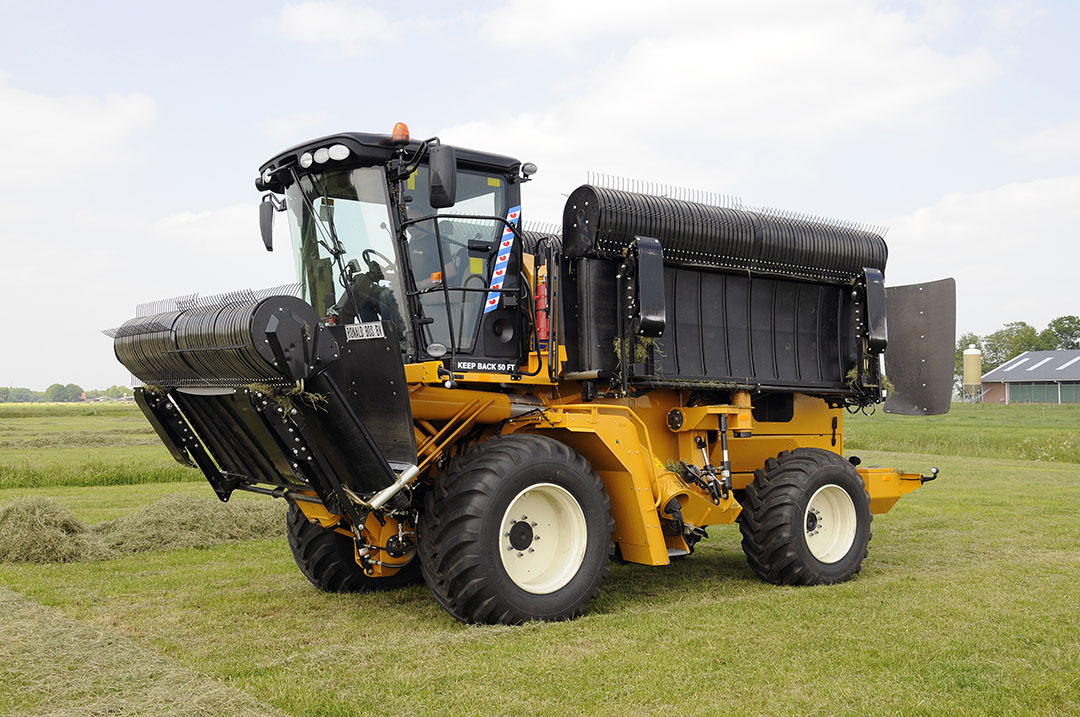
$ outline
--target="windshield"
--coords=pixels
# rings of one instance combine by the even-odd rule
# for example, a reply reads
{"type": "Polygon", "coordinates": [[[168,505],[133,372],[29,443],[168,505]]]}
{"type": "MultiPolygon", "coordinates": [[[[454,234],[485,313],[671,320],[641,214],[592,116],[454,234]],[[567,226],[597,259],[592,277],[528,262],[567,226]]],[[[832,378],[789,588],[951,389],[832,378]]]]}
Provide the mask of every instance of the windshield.
{"type": "Polygon", "coordinates": [[[396,324],[403,350],[410,350],[410,334],[403,319],[406,303],[397,264],[388,205],[388,194],[385,176],[382,168],[358,168],[302,176],[286,190],[293,250],[304,298],[324,317],[334,317],[342,324],[383,320],[396,324]],[[331,252],[335,235],[344,251],[338,259],[331,252]],[[344,267],[348,280],[342,280],[340,267],[344,267]]]}
{"type": "MultiPolygon", "coordinates": [[[[453,343],[461,351],[473,350],[489,280],[489,262],[496,241],[503,231],[504,224],[489,219],[447,218],[437,220],[442,244],[442,262],[434,233],[434,220],[411,225],[406,232],[412,272],[424,314],[432,322],[423,325],[424,341],[429,345],[433,342],[451,346],[451,321],[453,326],[453,343]],[[447,293],[449,297],[449,318],[447,310],[447,293]],[[443,292],[443,282],[449,291],[443,292]]],[[[464,170],[457,171],[456,204],[451,208],[436,210],[430,207],[428,196],[428,167],[422,166],[406,180],[407,212],[410,219],[439,214],[490,216],[506,216],[506,181],[500,176],[464,170]]]]}

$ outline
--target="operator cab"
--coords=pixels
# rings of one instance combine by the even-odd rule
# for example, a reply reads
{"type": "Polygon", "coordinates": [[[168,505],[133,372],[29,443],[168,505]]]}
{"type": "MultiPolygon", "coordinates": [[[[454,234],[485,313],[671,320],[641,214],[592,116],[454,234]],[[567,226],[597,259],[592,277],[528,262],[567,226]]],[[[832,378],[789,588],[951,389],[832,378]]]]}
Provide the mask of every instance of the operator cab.
{"type": "Polygon", "coordinates": [[[287,211],[293,252],[303,297],[330,324],[363,324],[386,321],[395,327],[407,362],[467,356],[471,364],[493,364],[513,374],[525,349],[530,318],[521,303],[521,241],[511,241],[520,222],[520,184],[528,179],[514,158],[441,145],[436,137],[422,142],[410,140],[403,123],[390,135],[348,133],[324,137],[289,149],[262,165],[256,187],[265,193],[262,210],[264,242],[271,248],[270,228],[274,210],[287,211]]]}

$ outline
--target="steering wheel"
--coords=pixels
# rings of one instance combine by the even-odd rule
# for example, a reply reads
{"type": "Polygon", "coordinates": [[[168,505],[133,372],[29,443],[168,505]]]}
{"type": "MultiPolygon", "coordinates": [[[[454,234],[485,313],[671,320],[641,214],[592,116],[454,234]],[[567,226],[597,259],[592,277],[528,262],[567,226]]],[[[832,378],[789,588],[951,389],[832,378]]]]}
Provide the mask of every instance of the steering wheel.
{"type": "Polygon", "coordinates": [[[390,278],[395,274],[396,266],[394,262],[378,251],[370,248],[362,251],[362,258],[371,270],[379,268],[384,277],[390,278]],[[371,256],[378,257],[382,262],[384,266],[380,266],[371,256]]]}

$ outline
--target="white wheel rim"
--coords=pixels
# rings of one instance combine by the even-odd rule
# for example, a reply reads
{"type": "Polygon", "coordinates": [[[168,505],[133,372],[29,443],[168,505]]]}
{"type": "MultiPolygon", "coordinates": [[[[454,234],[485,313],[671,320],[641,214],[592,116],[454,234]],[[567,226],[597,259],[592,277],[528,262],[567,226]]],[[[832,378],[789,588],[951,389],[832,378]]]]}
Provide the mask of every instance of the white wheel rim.
{"type": "Polygon", "coordinates": [[[823,563],[834,563],[842,559],[849,551],[854,542],[857,522],[857,516],[854,504],[849,494],[838,485],[831,484],[819,488],[809,500],[803,522],[807,547],[815,558],[823,563]]]}
{"type": "Polygon", "coordinates": [[[584,514],[576,499],[563,487],[549,483],[539,483],[524,489],[510,503],[501,521],[499,536],[499,551],[503,567],[509,577],[519,588],[534,594],[546,594],[554,592],[566,585],[578,573],[584,558],[587,539],[587,527],[584,514]]]}

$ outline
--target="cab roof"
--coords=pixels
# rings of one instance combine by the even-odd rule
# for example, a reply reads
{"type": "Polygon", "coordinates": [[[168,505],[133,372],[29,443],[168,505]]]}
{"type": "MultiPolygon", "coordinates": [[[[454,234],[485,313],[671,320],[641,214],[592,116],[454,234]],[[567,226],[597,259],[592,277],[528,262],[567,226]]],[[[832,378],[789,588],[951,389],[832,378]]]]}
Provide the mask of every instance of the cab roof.
{"type": "MultiPolygon", "coordinates": [[[[345,132],[307,141],[283,151],[260,166],[256,186],[259,191],[272,191],[280,193],[284,190],[285,183],[276,175],[268,182],[264,182],[262,178],[267,169],[272,171],[296,162],[303,153],[338,144],[346,146],[350,151],[349,157],[341,162],[333,162],[345,166],[374,166],[387,164],[396,154],[399,148],[391,143],[391,135],[354,132],[345,132]]],[[[514,158],[455,146],[457,161],[463,168],[516,174],[522,162],[514,158]]],[[[405,147],[409,157],[422,145],[420,141],[412,140],[405,147]]],[[[327,165],[317,165],[321,168],[327,165]]]]}

